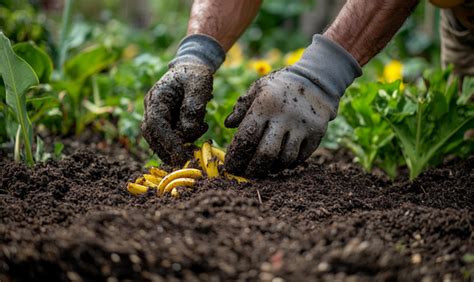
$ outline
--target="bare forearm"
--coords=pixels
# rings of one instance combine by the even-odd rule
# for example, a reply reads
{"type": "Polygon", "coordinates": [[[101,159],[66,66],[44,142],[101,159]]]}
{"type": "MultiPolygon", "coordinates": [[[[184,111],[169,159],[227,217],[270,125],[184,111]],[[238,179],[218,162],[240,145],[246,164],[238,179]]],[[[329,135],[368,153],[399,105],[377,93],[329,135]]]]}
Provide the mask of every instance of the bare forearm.
{"type": "Polygon", "coordinates": [[[216,39],[223,47],[227,51],[236,41],[256,16],[262,0],[195,0],[192,7],[191,15],[188,26],[188,35],[193,34],[206,34],[216,39]]]}
{"type": "Polygon", "coordinates": [[[344,48],[363,66],[382,49],[384,48],[401,26],[420,0],[404,0],[406,1],[394,0],[368,1],[362,0],[349,0],[342,9],[334,22],[324,34],[324,36],[336,42],[344,48]]]}

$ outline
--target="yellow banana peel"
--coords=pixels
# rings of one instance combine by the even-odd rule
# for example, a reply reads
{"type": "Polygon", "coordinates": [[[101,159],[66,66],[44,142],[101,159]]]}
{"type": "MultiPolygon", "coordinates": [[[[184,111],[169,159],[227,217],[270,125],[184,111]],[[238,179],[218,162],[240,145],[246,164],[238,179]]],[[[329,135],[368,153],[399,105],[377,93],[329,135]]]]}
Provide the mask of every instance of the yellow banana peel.
{"type": "Polygon", "coordinates": [[[212,155],[216,157],[220,162],[224,163],[225,156],[225,152],[222,150],[218,148],[214,147],[211,146],[211,151],[212,155]]]}
{"type": "Polygon", "coordinates": [[[146,186],[135,183],[128,183],[127,188],[127,189],[130,193],[134,195],[138,195],[146,193],[148,188],[146,186]]]}
{"type": "Polygon", "coordinates": [[[198,149],[194,151],[194,157],[198,162],[200,167],[205,171],[205,166],[203,160],[202,154],[202,150],[200,149],[198,149]]]}
{"type": "Polygon", "coordinates": [[[247,179],[243,177],[238,176],[225,172],[224,174],[228,179],[235,180],[239,183],[243,183],[248,182],[248,179],[247,179]]]}
{"type": "Polygon", "coordinates": [[[202,177],[202,173],[200,170],[191,168],[187,168],[185,169],[181,169],[173,172],[167,175],[163,178],[158,186],[158,193],[159,195],[163,195],[165,189],[168,184],[174,180],[180,178],[187,178],[198,179],[202,177]]]}
{"type": "Polygon", "coordinates": [[[239,183],[248,182],[248,179],[225,172],[219,172],[219,166],[224,166],[225,152],[221,149],[212,146],[210,141],[203,143],[202,148],[194,150],[194,160],[188,160],[185,164],[182,169],[169,173],[164,170],[155,167],[149,168],[149,173],[137,178],[135,182],[127,184],[127,189],[131,194],[136,195],[146,193],[148,188],[152,188],[157,190],[157,194],[161,196],[169,192],[173,198],[178,198],[181,191],[181,187],[192,187],[196,184],[196,180],[202,178],[204,171],[209,179],[220,177],[224,177],[228,179],[237,181],[239,183]],[[190,168],[191,165],[195,165],[197,163],[201,169],[190,168]]]}
{"type": "Polygon", "coordinates": [[[163,178],[164,177],[169,173],[165,171],[154,167],[151,167],[149,170],[151,174],[155,175],[154,176],[163,178]]]}
{"type": "Polygon", "coordinates": [[[162,179],[162,177],[158,177],[152,174],[144,174],[143,176],[146,180],[147,181],[152,183],[156,185],[160,185],[159,184],[162,179]]]}
{"type": "Polygon", "coordinates": [[[173,188],[171,192],[171,196],[174,198],[179,198],[180,194],[180,193],[177,188],[173,188]]]}
{"type": "Polygon", "coordinates": [[[210,143],[206,142],[205,142],[202,147],[202,157],[204,165],[205,170],[207,174],[208,178],[215,178],[219,176],[219,174],[216,160],[212,155],[211,147],[210,143]]]}
{"type": "Polygon", "coordinates": [[[195,179],[191,178],[177,178],[179,179],[175,179],[169,183],[167,185],[164,190],[164,193],[168,193],[172,191],[174,188],[179,187],[189,187],[194,186],[195,182],[196,183],[195,179]]]}

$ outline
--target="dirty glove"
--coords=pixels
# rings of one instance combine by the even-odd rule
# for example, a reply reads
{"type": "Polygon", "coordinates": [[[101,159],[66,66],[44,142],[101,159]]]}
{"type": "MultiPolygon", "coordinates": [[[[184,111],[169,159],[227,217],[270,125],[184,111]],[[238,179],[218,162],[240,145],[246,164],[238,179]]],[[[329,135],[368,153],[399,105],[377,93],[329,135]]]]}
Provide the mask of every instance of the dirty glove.
{"type": "Polygon", "coordinates": [[[177,165],[185,162],[188,156],[184,144],[193,142],[207,131],[208,127],[204,120],[207,102],[212,98],[213,75],[224,60],[225,52],[218,42],[209,36],[198,34],[188,36],[180,43],[176,58],[170,62],[168,72],[155,84],[145,97],[145,111],[142,126],[142,134],[158,157],[167,164],[177,165]]]}
{"type": "Polygon", "coordinates": [[[261,78],[254,83],[246,95],[239,98],[232,112],[224,122],[227,127],[239,127],[228,149],[225,161],[225,168],[232,173],[259,176],[289,167],[295,167],[309,157],[316,149],[325,133],[329,121],[336,117],[340,97],[355,78],[361,75],[361,68],[355,59],[339,45],[320,35],[314,35],[312,43],[305,51],[301,59],[295,64],[261,78]]]}

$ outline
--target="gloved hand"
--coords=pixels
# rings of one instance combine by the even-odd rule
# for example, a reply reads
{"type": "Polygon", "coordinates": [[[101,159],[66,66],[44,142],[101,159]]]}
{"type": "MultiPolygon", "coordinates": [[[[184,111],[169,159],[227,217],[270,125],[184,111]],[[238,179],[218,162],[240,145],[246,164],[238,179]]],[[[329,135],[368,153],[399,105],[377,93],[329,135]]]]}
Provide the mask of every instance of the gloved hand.
{"type": "Polygon", "coordinates": [[[142,134],[158,157],[167,164],[176,165],[184,163],[188,157],[187,151],[183,144],[193,142],[207,131],[208,127],[204,120],[207,102],[212,98],[213,75],[224,60],[225,52],[217,41],[206,35],[195,34],[188,36],[180,43],[176,58],[170,62],[168,72],[155,84],[145,97],[145,111],[142,126],[142,134]]]}
{"type": "Polygon", "coordinates": [[[350,54],[337,44],[320,35],[314,35],[312,43],[305,51],[301,59],[295,64],[261,78],[254,83],[246,95],[239,98],[232,112],[224,122],[227,127],[239,127],[226,154],[225,168],[232,173],[259,176],[272,172],[276,172],[288,167],[295,167],[309,157],[316,149],[325,133],[329,121],[335,118],[340,98],[346,89],[361,72],[360,66],[350,54]]]}

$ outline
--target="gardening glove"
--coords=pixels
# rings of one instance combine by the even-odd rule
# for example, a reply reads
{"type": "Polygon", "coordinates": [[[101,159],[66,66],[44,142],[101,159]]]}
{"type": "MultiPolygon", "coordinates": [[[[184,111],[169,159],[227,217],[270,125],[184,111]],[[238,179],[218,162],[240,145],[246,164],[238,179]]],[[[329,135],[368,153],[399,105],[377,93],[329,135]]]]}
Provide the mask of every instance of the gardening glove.
{"type": "Polygon", "coordinates": [[[211,37],[199,34],[185,37],[180,44],[175,58],[170,62],[168,72],[150,89],[145,98],[145,111],[142,126],[142,133],[152,149],[164,163],[175,165],[179,165],[185,162],[188,157],[188,151],[184,144],[193,142],[207,131],[208,127],[204,120],[207,102],[212,98],[213,75],[225,58],[225,52],[219,43],[211,37]]]}
{"type": "Polygon", "coordinates": [[[234,137],[226,155],[225,167],[230,173],[260,176],[289,167],[295,167],[309,157],[316,149],[325,133],[329,121],[336,117],[339,101],[345,90],[362,72],[358,62],[345,50],[339,45],[320,35],[314,35],[312,44],[304,51],[301,59],[293,65],[272,73],[256,81],[245,96],[239,98],[232,112],[225,121],[225,125],[232,128],[238,126],[238,130],[234,137]]]}

